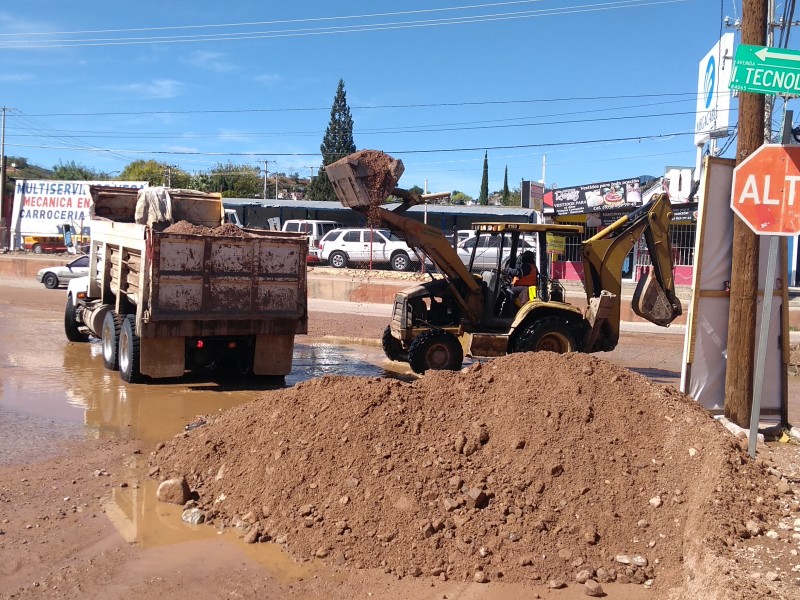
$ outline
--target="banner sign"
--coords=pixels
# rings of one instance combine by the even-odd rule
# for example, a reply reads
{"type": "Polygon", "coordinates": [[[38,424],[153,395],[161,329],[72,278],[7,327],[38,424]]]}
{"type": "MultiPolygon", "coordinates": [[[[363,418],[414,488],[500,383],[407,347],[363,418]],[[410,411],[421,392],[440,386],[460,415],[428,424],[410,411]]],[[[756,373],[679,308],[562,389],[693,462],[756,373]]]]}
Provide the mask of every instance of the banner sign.
{"type": "Polygon", "coordinates": [[[141,189],[148,186],[148,182],[114,181],[72,181],[50,180],[18,180],[16,183],[11,223],[12,239],[12,248],[21,248],[23,236],[59,236],[64,224],[70,224],[74,231],[82,231],[89,225],[92,200],[89,189],[91,185],[100,185],[141,189]]]}
{"type": "Polygon", "coordinates": [[[641,206],[642,200],[639,178],[637,178],[597,183],[568,188],[554,190],[553,195],[554,208],[557,215],[569,215],[593,213],[603,213],[609,211],[629,210],[641,206]]]}

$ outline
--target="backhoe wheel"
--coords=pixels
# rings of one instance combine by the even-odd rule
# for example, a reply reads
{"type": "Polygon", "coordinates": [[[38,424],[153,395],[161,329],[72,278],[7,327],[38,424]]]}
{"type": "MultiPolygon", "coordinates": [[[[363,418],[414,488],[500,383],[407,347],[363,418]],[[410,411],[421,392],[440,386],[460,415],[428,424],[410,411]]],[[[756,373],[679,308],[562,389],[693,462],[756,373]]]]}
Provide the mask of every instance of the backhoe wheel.
{"type": "Polygon", "coordinates": [[[423,374],[428,370],[460,370],[463,359],[463,351],[458,339],[453,335],[439,329],[433,329],[422,333],[415,338],[410,345],[408,355],[408,361],[413,371],[419,374],[423,374]]]}
{"type": "Polygon", "coordinates": [[[515,351],[520,352],[545,351],[563,353],[579,351],[574,330],[564,318],[550,316],[539,319],[529,326],[521,335],[516,345],[515,351]]]}
{"type": "Polygon", "coordinates": [[[392,270],[401,272],[408,270],[411,263],[409,256],[403,252],[399,252],[391,257],[391,261],[390,263],[392,270]]]}
{"type": "Polygon", "coordinates": [[[408,362],[408,354],[403,349],[399,340],[392,336],[391,331],[391,327],[387,326],[383,333],[382,340],[382,347],[386,356],[391,360],[401,362],[408,362]]]}
{"type": "Polygon", "coordinates": [[[105,316],[102,328],[101,336],[103,360],[104,364],[107,369],[115,371],[119,369],[118,351],[119,337],[121,326],[121,319],[115,311],[109,310],[105,316]]]}
{"type": "Polygon", "coordinates": [[[68,296],[65,309],[64,320],[65,333],[68,340],[72,342],[87,342],[90,336],[80,330],[76,318],[76,312],[72,296],[68,296]]]}
{"type": "Polygon", "coordinates": [[[348,263],[347,256],[343,252],[335,251],[330,254],[328,261],[331,266],[335,268],[346,268],[348,263]]]}
{"type": "Polygon", "coordinates": [[[123,321],[119,337],[119,363],[120,377],[125,381],[129,383],[138,383],[142,381],[143,377],[140,372],[140,338],[135,332],[135,320],[133,315],[127,315],[123,321]]]}

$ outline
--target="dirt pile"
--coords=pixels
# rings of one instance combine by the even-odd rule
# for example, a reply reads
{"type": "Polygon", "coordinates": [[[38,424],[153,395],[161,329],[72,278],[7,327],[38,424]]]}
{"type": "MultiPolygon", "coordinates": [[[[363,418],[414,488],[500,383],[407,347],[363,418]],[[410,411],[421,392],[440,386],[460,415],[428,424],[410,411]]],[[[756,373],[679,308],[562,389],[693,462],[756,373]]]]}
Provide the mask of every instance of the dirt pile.
{"type": "MultiPolygon", "coordinates": [[[[708,597],[708,578],[730,572],[725,549],[761,531],[777,511],[778,490],[762,464],[747,460],[740,444],[694,402],[676,391],[592,356],[526,352],[475,365],[461,373],[433,372],[412,384],[381,378],[327,377],[266,394],[262,400],[236,408],[170,441],[150,456],[151,470],[160,479],[184,475],[199,496],[198,506],[212,524],[241,527],[252,541],[278,541],[300,560],[319,558],[344,568],[382,567],[400,577],[421,575],[470,580],[574,582],[580,571],[587,571],[598,580],[643,583],[662,589],[693,580],[697,595],[685,591],[683,597],[708,597]]],[[[753,592],[757,584],[743,576],[740,583],[727,581],[717,589],[753,592]]]]}
{"type": "Polygon", "coordinates": [[[200,225],[193,224],[187,221],[179,221],[163,229],[167,233],[190,234],[207,236],[234,237],[252,237],[252,234],[248,233],[232,223],[226,223],[213,228],[200,225]]]}

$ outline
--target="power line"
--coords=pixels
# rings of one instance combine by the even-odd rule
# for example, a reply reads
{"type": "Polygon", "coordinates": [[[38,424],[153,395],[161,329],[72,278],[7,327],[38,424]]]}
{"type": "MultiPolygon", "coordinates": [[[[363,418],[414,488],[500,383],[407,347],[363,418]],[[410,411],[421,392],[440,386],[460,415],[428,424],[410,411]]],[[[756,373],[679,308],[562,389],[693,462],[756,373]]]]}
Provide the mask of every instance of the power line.
{"type": "MultiPolygon", "coordinates": [[[[561,97],[541,99],[520,99],[485,101],[476,101],[380,105],[349,106],[350,110],[400,109],[441,107],[446,108],[497,105],[544,103],[561,103],[575,101],[589,101],[648,98],[680,97],[696,100],[699,93],[695,91],[679,93],[659,93],[634,95],[610,96],[561,97]]],[[[91,116],[131,116],[154,115],[209,114],[234,114],[288,112],[330,111],[331,106],[302,108],[296,107],[272,108],[223,109],[200,109],[161,111],[126,111],[38,113],[29,115],[36,117],[91,116]]]]}
{"type": "Polygon", "coordinates": [[[687,2],[692,0],[618,0],[595,5],[580,5],[550,9],[533,10],[428,20],[358,25],[266,31],[185,36],[172,36],[128,38],[101,38],[81,40],[46,40],[39,42],[8,40],[0,42],[0,49],[22,49],[140,45],[215,42],[314,36],[424,28],[543,17],[615,10],[687,2]]]}
{"type": "MultiPolygon", "coordinates": [[[[454,148],[426,149],[394,150],[386,150],[388,154],[396,155],[442,153],[509,149],[540,148],[545,148],[565,146],[576,146],[597,143],[620,141],[636,141],[666,139],[671,139],[676,137],[694,135],[694,131],[676,132],[666,134],[644,135],[625,137],[559,142],[551,142],[531,144],[485,146],[454,148]]],[[[257,152],[218,152],[147,150],[117,149],[88,149],[84,147],[63,147],[19,144],[13,144],[17,148],[27,148],[99,152],[162,155],[189,156],[241,156],[250,157],[268,155],[290,157],[318,157],[321,153],[300,153],[296,152],[286,153],[265,151],[257,152]]]]}

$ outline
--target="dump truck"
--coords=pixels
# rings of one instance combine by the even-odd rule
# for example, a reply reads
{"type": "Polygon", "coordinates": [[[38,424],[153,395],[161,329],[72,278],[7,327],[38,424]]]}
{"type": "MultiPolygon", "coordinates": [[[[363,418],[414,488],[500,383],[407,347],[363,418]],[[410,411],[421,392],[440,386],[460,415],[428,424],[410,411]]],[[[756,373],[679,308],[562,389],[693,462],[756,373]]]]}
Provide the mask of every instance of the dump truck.
{"type": "Polygon", "coordinates": [[[133,383],[160,378],[180,377],[186,372],[219,368],[234,373],[282,377],[291,371],[295,334],[307,332],[306,239],[303,235],[242,228],[225,222],[221,195],[188,190],[160,188],[137,189],[92,186],[90,275],[70,282],[65,306],[65,336],[72,342],[86,342],[92,336],[100,339],[105,368],[119,371],[122,380],[133,383]]]}
{"type": "Polygon", "coordinates": [[[404,215],[409,208],[426,201],[425,196],[395,186],[404,169],[402,162],[380,151],[364,150],[340,159],[325,168],[340,203],[362,214],[371,223],[389,228],[413,248],[427,255],[439,271],[428,282],[400,291],[395,298],[391,322],[383,332],[383,350],[391,360],[407,361],[414,372],[423,373],[430,369],[460,370],[464,356],[489,357],[524,351],[591,352],[614,350],[619,340],[622,266],[626,256],[643,235],[654,266],[640,281],[633,298],[634,313],[665,328],[683,312],[675,292],[671,245],[668,229],[672,214],[668,197],[663,194],[625,216],[583,243],[582,252],[587,303],[585,311],[567,302],[564,287],[549,278],[548,235],[576,235],[582,233],[581,226],[495,222],[474,224],[477,250],[481,236],[495,236],[492,246],[499,247],[496,267],[473,274],[474,250],[469,264],[464,264],[441,230],[404,215]],[[504,281],[503,274],[509,265],[516,265],[525,237],[538,239],[538,281],[529,299],[508,311],[510,281],[504,281]],[[381,206],[390,194],[403,202],[392,211],[381,206]]]}

